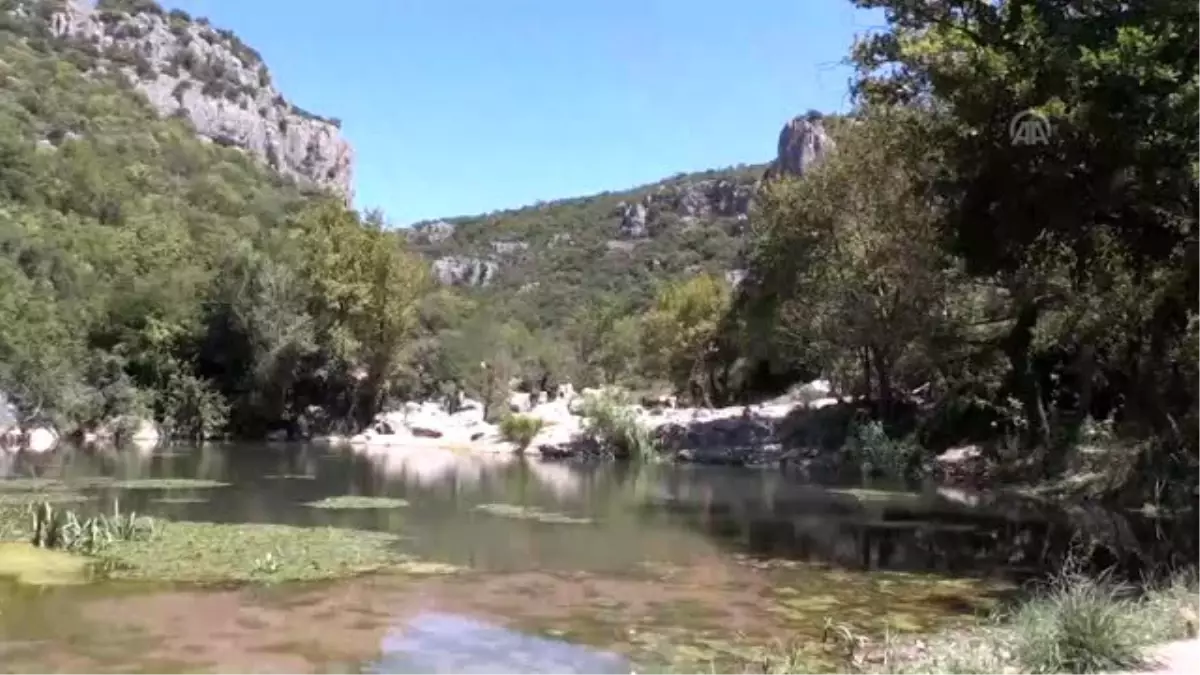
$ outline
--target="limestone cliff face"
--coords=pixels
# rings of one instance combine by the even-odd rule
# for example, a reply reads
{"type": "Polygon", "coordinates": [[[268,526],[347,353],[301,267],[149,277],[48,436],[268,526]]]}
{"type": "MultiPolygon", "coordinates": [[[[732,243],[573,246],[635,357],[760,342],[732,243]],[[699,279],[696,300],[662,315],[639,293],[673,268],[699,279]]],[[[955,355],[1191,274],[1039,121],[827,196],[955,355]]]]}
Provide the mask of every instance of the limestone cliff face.
{"type": "Polygon", "coordinates": [[[52,33],[95,50],[102,68],[121,71],[163,116],[185,116],[205,139],[246,150],[283,175],[335,191],[350,200],[353,162],[353,150],[340,133],[340,121],[314,115],[290,103],[272,85],[269,71],[259,54],[227,30],[217,29],[178,10],[168,12],[149,0],[102,0],[97,7],[88,0],[61,0],[48,17],[52,33]]]}
{"type": "Polygon", "coordinates": [[[770,169],[773,174],[800,176],[834,149],[834,143],[826,131],[819,117],[810,114],[793,118],[782,129],[779,136],[776,160],[770,169]]]}

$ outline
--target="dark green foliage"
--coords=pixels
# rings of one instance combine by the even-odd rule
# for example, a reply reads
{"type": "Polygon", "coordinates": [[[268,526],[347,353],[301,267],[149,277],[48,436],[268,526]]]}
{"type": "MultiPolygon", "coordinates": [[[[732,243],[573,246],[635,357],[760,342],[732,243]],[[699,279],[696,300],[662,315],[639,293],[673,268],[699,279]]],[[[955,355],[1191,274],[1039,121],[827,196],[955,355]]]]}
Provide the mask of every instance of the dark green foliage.
{"type": "Polygon", "coordinates": [[[944,0],[857,0],[856,5],[886,9],[890,27],[856,44],[858,124],[842,131],[834,157],[799,181],[774,185],[763,201],[752,252],[754,280],[741,300],[730,340],[743,354],[764,343],[776,359],[808,364],[876,405],[876,413],[890,419],[915,389],[925,401],[922,438],[942,444],[986,438],[1022,449],[1029,477],[1062,474],[1094,420],[1112,421],[1107,441],[1143,448],[1130,495],[1195,506],[1197,452],[1197,240],[1198,109],[1197,8],[1194,3],[1169,0],[1132,5],[944,0]],[[1029,110],[1051,120],[1051,134],[1043,145],[1014,142],[1011,121],[1029,110]]]}
{"type": "Polygon", "coordinates": [[[61,42],[48,43],[46,52],[33,51],[6,32],[0,35],[0,223],[0,386],[27,416],[49,416],[67,432],[128,416],[152,416],[174,436],[207,437],[225,430],[255,435],[281,423],[296,425],[309,413],[329,424],[357,425],[373,414],[394,376],[397,350],[414,324],[415,297],[423,287],[424,266],[403,251],[402,242],[270,173],[240,152],[201,143],[183,120],[161,119],[120,81],[82,75],[60,57],[75,47],[61,42]]]}

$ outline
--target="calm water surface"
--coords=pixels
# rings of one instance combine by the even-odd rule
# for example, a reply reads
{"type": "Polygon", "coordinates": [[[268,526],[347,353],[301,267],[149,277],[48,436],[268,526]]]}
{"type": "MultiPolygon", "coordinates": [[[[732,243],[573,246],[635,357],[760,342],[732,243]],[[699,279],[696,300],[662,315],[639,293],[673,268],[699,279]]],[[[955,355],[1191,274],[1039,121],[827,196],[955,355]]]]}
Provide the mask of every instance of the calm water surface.
{"type": "Polygon", "coordinates": [[[319,447],[209,445],[142,452],[65,449],[43,456],[0,455],[0,478],[200,478],[230,483],[215,489],[91,491],[98,504],[119,496],[123,507],[172,519],[338,526],[401,533],[404,552],[469,568],[460,574],[427,578],[381,573],[342,581],[245,588],[208,588],[107,582],[65,587],[31,587],[0,579],[0,670],[7,672],[619,672],[666,667],[720,669],[753,656],[757,647],[801,640],[817,668],[836,668],[838,655],[820,644],[827,617],[869,632],[930,630],[990,609],[1020,581],[1055,564],[1069,543],[1086,540],[1109,552],[1110,562],[1133,564],[1156,555],[1154,529],[1130,524],[1127,516],[1091,510],[1048,513],[1025,505],[972,495],[820,487],[793,482],[774,471],[695,467],[582,466],[414,451],[372,457],[319,447]],[[406,508],[338,511],[309,508],[303,503],[339,495],[390,496],[407,500],[406,508]],[[556,518],[519,518],[533,509],[556,518]]]}

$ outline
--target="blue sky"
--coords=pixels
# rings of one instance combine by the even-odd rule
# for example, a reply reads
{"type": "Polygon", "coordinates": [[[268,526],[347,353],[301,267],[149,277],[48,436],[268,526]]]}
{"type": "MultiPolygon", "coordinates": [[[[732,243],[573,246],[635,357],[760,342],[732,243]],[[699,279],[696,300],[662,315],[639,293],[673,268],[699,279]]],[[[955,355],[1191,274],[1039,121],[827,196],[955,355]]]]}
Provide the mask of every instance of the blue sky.
{"type": "Polygon", "coordinates": [[[643,184],[679,172],[764,161],[773,157],[778,131],[786,120],[811,108],[828,112],[848,109],[848,70],[840,65],[855,35],[884,23],[878,14],[856,11],[848,0],[754,0],[741,4],[708,0],[246,0],[167,0],[163,6],[209,17],[216,26],[230,28],[263,55],[281,92],[301,107],[343,120],[343,131],[356,150],[356,207],[380,207],[397,226],[432,218],[476,213],[643,184]]]}

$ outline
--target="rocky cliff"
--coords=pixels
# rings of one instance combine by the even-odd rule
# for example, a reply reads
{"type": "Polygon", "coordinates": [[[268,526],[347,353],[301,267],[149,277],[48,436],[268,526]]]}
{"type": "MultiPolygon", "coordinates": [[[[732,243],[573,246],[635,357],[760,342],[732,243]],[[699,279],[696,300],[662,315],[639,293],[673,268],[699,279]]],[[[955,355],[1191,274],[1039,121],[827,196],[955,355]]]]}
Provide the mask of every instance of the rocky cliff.
{"type": "Polygon", "coordinates": [[[102,71],[123,73],[163,116],[185,116],[203,138],[249,152],[286,176],[333,191],[351,199],[353,151],[340,134],[340,121],[312,114],[287,101],[272,84],[270,72],[259,54],[230,31],[213,27],[203,18],[194,19],[180,10],[167,11],[151,0],[102,0],[96,5],[88,0],[16,1],[11,12],[34,14],[48,22],[52,36],[69,41],[94,57],[88,64],[76,64],[102,71]]]}

